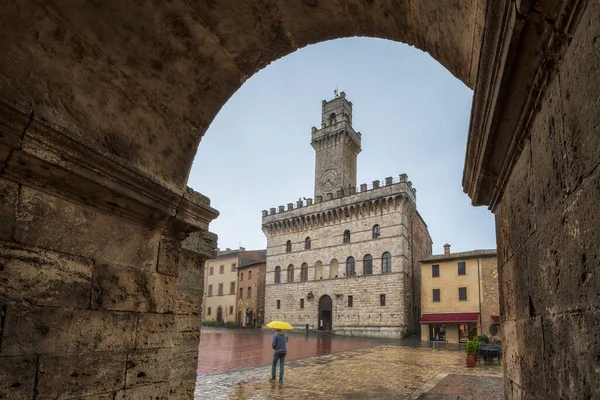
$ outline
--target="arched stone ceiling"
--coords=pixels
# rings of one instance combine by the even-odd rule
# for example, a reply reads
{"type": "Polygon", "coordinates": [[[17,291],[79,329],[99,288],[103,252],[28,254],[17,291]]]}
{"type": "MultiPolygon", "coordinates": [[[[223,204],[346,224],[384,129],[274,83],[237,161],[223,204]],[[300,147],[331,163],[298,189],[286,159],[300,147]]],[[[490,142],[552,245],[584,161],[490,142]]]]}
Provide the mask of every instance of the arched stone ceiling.
{"type": "Polygon", "coordinates": [[[0,100],[26,114],[32,111],[35,118],[133,169],[140,171],[173,191],[183,190],[200,139],[214,117],[231,95],[253,74],[273,61],[304,46],[332,39],[356,36],[376,37],[407,43],[427,52],[470,88],[474,86],[487,1],[483,0],[241,0],[101,1],[17,1],[4,3],[0,17],[0,100]]]}

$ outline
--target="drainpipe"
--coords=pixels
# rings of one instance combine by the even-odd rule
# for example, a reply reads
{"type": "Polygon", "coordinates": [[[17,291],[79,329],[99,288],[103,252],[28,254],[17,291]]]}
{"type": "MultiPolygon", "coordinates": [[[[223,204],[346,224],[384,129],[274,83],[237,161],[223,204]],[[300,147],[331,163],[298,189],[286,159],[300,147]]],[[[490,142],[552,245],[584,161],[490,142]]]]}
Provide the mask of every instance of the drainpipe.
{"type": "Polygon", "coordinates": [[[484,334],[482,324],[482,316],[481,303],[482,305],[481,298],[481,287],[480,266],[480,259],[481,258],[477,257],[478,277],[478,284],[479,304],[479,320],[480,330],[482,335],[484,334]]]}

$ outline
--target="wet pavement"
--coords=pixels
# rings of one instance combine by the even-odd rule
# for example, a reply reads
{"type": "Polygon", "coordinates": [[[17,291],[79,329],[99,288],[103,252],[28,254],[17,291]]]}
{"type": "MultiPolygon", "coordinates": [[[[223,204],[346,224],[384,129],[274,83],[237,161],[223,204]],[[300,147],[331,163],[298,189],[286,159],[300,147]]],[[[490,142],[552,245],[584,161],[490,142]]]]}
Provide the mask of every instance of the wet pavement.
{"type": "Polygon", "coordinates": [[[272,359],[270,344],[271,332],[263,333],[236,331],[206,331],[202,329],[200,362],[195,399],[386,399],[458,399],[503,399],[502,368],[498,364],[490,366],[465,367],[465,352],[456,345],[431,347],[428,343],[417,341],[384,341],[365,339],[318,336],[290,335],[284,383],[270,380],[270,363],[272,359]],[[220,362],[216,354],[227,354],[220,362]],[[242,354],[235,358],[236,350],[242,354]]]}
{"type": "MultiPolygon", "coordinates": [[[[273,351],[271,347],[271,339],[274,331],[220,329],[203,327],[199,349],[200,353],[198,371],[198,375],[232,371],[271,363],[273,358],[273,351]]],[[[291,361],[304,358],[350,350],[377,345],[377,342],[365,340],[354,340],[345,338],[333,340],[330,334],[318,334],[314,333],[308,335],[291,333],[288,343],[288,354],[285,361],[291,361]]]]}

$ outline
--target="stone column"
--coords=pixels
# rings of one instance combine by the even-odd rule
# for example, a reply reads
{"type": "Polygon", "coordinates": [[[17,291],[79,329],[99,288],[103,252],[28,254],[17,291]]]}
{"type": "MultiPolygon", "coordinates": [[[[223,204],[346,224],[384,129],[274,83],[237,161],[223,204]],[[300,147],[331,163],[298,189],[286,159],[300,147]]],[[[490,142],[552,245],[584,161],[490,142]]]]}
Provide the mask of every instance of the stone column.
{"type": "Polygon", "coordinates": [[[208,223],[218,215],[206,197],[189,189],[181,194],[165,188],[137,171],[123,167],[109,158],[28,116],[0,103],[0,124],[3,130],[0,140],[0,307],[2,314],[0,341],[0,398],[47,398],[92,396],[112,398],[192,398],[195,385],[200,327],[204,260],[215,255],[216,237],[207,231],[208,223]]]}

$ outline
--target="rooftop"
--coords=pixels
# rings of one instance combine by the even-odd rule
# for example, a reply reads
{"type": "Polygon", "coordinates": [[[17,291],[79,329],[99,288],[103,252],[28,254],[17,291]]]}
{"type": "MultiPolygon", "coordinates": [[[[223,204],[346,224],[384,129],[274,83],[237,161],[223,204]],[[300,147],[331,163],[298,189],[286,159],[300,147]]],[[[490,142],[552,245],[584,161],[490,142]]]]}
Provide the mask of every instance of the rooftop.
{"type": "Polygon", "coordinates": [[[447,255],[441,254],[432,255],[420,260],[420,262],[441,261],[445,260],[462,259],[478,257],[497,257],[497,249],[482,249],[480,250],[474,250],[463,252],[451,253],[447,255]]]}

